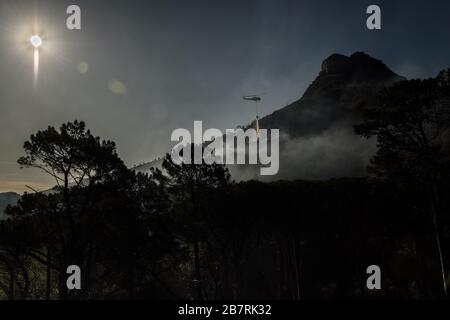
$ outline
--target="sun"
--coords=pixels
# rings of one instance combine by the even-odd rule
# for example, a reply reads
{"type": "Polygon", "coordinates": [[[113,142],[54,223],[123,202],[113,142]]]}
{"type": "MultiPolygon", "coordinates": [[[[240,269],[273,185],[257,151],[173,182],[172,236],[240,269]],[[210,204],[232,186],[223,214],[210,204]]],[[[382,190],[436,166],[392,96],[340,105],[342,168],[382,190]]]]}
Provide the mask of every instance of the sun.
{"type": "Polygon", "coordinates": [[[43,42],[41,37],[38,35],[34,35],[30,38],[30,42],[33,46],[33,47],[37,48],[41,46],[43,42]]]}

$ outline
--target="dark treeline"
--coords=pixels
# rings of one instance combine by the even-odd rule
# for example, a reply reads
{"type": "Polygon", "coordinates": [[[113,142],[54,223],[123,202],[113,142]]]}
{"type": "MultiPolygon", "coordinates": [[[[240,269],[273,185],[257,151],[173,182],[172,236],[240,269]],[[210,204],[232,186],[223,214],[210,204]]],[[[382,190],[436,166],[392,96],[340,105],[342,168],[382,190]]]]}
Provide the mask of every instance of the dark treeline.
{"type": "Polygon", "coordinates": [[[66,123],[58,129],[51,127],[32,136],[24,145],[25,155],[18,160],[22,166],[40,168],[55,179],[56,187],[51,191],[24,194],[16,206],[6,208],[8,219],[0,224],[0,297],[6,299],[291,299],[334,298],[407,298],[426,299],[443,297],[446,293],[449,253],[450,166],[449,149],[450,107],[449,72],[442,72],[436,79],[404,81],[381,92],[378,107],[368,110],[361,124],[354,128],[357,134],[378,139],[378,151],[370,166],[370,176],[365,178],[344,178],[321,182],[285,181],[266,183],[252,181],[237,183],[231,180],[226,167],[219,165],[175,165],[168,156],[164,159],[162,171],[154,169],[147,175],[128,170],[117,154],[115,144],[93,136],[83,122],[66,123]],[[366,289],[366,268],[374,263],[382,269],[382,290],[370,291],[366,289]],[[67,270],[68,265],[78,265],[82,272],[82,290],[66,290],[67,270]]]}

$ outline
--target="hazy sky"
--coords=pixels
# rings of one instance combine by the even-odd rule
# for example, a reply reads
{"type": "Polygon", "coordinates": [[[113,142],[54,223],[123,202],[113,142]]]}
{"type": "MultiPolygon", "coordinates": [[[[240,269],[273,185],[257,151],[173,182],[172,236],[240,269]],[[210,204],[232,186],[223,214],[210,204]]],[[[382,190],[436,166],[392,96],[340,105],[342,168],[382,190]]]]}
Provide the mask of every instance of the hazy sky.
{"type": "Polygon", "coordinates": [[[0,0],[0,191],[23,191],[26,184],[42,189],[48,187],[49,180],[31,169],[19,170],[16,161],[22,153],[23,142],[33,133],[50,125],[56,126],[75,119],[84,120],[96,135],[116,141],[121,157],[130,165],[151,160],[167,151],[170,144],[170,133],[176,128],[192,128],[193,120],[203,120],[205,126],[223,129],[249,123],[255,116],[255,106],[240,99],[244,94],[264,94],[259,113],[267,114],[299,98],[318,73],[322,61],[332,53],[350,54],[356,51],[363,51],[383,61],[395,72],[408,77],[431,77],[450,64],[450,1],[371,1],[233,0],[177,1],[171,0],[119,1],[105,0],[73,1],[55,0],[37,1],[0,0]],[[41,52],[40,72],[37,89],[33,87],[33,52],[26,43],[36,24],[45,39],[41,52]],[[375,3],[382,7],[382,31],[366,30],[366,7],[375,3]],[[66,30],[66,7],[76,3],[82,8],[82,31],[66,30]]]}

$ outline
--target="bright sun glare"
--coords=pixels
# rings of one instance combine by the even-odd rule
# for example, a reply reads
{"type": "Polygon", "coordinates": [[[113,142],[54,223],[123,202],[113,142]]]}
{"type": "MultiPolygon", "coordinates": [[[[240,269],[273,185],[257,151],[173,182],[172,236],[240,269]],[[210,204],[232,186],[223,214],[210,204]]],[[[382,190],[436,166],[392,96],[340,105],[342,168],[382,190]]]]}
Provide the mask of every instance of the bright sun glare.
{"type": "Polygon", "coordinates": [[[37,35],[33,35],[30,39],[31,44],[36,48],[40,47],[42,44],[42,39],[41,37],[37,35]]]}

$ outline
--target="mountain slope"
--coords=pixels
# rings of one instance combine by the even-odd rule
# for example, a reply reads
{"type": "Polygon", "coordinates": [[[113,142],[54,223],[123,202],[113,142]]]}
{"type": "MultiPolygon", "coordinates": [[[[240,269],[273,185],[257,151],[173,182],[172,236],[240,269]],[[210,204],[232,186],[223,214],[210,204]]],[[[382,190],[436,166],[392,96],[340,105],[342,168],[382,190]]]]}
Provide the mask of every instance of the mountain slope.
{"type": "Polygon", "coordinates": [[[359,119],[362,107],[374,105],[377,94],[380,89],[404,78],[394,73],[384,64],[379,60],[373,58],[364,53],[358,52],[348,57],[334,53],[322,63],[322,69],[318,76],[308,88],[301,99],[261,119],[259,124],[265,128],[276,128],[292,137],[295,137],[318,134],[342,121],[359,119]]]}
{"type": "MultiPolygon", "coordinates": [[[[280,129],[280,170],[278,175],[273,177],[259,177],[263,180],[292,179],[305,179],[320,180],[348,176],[365,176],[368,162],[376,150],[375,140],[368,141],[355,135],[353,131],[353,125],[357,124],[361,119],[363,108],[375,106],[379,91],[384,87],[405,79],[392,71],[381,61],[361,52],[357,52],[349,57],[335,53],[323,61],[320,73],[308,88],[299,100],[265,117],[260,120],[260,127],[268,129],[280,129]]],[[[258,178],[257,171],[246,168],[239,168],[236,172],[245,179],[258,178]]]]}

